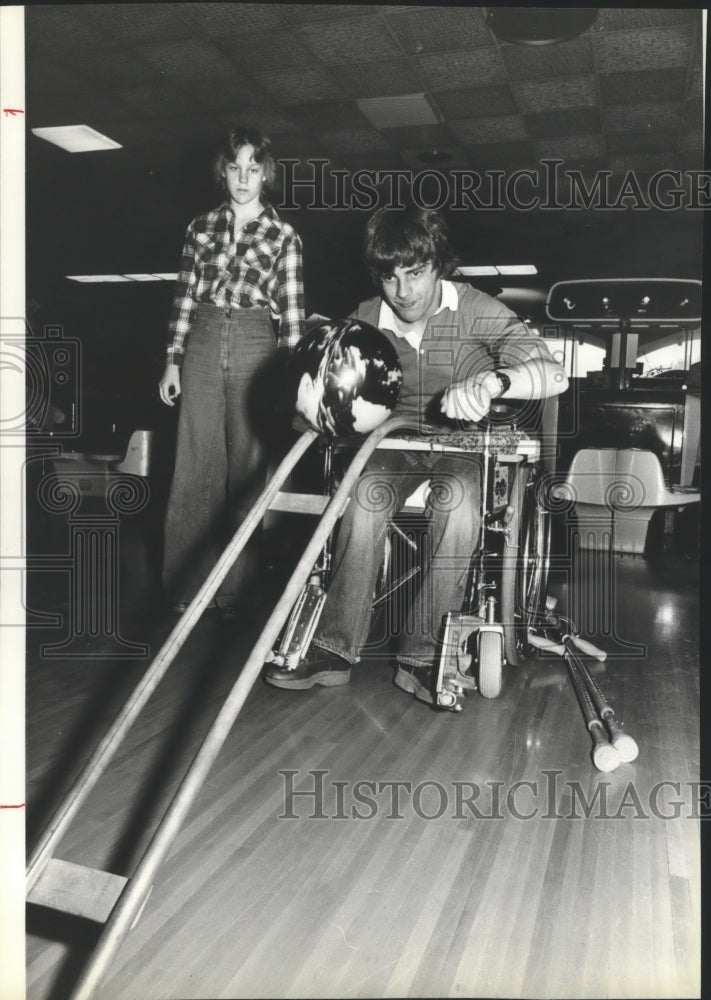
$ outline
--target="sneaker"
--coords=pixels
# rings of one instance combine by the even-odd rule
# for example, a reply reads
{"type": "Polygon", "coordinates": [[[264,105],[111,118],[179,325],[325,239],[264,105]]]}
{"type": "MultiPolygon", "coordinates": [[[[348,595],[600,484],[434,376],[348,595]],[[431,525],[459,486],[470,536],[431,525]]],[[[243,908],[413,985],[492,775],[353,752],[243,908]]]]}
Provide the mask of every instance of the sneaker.
{"type": "Polygon", "coordinates": [[[434,704],[434,697],[432,693],[432,668],[424,666],[416,666],[400,663],[395,674],[394,682],[397,687],[406,692],[412,694],[421,701],[430,704],[434,704]]]}
{"type": "Polygon", "coordinates": [[[351,665],[345,660],[334,654],[316,649],[307,651],[306,656],[297,668],[289,669],[273,664],[267,664],[264,673],[264,678],[267,683],[283,689],[306,690],[318,685],[329,687],[346,685],[350,682],[351,665]]]}

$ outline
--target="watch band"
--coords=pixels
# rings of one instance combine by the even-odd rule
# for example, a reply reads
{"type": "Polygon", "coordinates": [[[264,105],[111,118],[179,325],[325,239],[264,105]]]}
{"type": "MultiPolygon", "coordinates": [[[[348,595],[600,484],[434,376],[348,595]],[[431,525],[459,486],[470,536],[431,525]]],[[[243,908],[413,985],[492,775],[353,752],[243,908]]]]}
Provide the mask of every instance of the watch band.
{"type": "Polygon", "coordinates": [[[500,370],[494,370],[494,374],[499,382],[500,389],[497,399],[504,395],[510,389],[511,381],[507,374],[500,370]]]}

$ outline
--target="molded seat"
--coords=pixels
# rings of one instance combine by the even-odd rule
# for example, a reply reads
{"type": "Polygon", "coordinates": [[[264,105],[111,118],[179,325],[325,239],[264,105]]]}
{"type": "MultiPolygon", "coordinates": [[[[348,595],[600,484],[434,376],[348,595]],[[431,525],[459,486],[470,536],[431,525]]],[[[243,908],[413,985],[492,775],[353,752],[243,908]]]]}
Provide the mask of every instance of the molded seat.
{"type": "Polygon", "coordinates": [[[558,496],[573,502],[578,520],[581,547],[639,553],[644,551],[649,521],[658,508],[677,509],[700,500],[700,491],[686,487],[667,487],[658,457],[646,449],[581,449],[573,459],[565,483],[558,491],[558,496]]]}

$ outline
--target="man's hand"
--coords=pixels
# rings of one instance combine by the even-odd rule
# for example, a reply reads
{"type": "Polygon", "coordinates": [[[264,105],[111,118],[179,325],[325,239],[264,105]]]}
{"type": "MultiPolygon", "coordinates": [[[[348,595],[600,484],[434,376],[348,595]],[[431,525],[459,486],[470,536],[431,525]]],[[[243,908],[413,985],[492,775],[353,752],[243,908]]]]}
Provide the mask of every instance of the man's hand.
{"type": "Polygon", "coordinates": [[[488,371],[459,382],[454,383],[444,392],[441,403],[441,411],[449,419],[462,421],[477,422],[488,414],[492,400],[498,398],[499,382],[496,376],[492,371],[488,371]]]}
{"type": "Polygon", "coordinates": [[[175,401],[181,392],[181,383],[179,366],[172,363],[166,365],[163,375],[159,384],[159,394],[162,401],[167,405],[171,407],[175,405],[175,401]]]}

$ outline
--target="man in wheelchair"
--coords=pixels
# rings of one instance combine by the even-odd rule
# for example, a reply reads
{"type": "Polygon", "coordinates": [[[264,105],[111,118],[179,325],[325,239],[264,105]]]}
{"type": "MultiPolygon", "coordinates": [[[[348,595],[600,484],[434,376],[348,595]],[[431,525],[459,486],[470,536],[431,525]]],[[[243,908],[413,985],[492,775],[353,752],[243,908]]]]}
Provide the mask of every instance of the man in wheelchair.
{"type": "MultiPolygon", "coordinates": [[[[405,210],[380,209],[369,221],[365,241],[365,263],[380,295],[360,304],[354,316],[380,329],[398,350],[404,379],[395,415],[411,418],[413,431],[425,433],[460,427],[462,422],[477,423],[486,418],[495,399],[536,400],[561,393],[567,388],[567,376],[543,343],[501,302],[472,287],[449,280],[457,267],[443,218],[435,211],[412,208],[405,210]]],[[[296,690],[348,684],[352,667],[363,655],[371,625],[371,610],[389,522],[420,483],[429,480],[429,543],[423,547],[420,591],[407,608],[397,655],[395,685],[425,702],[433,703],[433,672],[442,620],[448,611],[462,608],[472,554],[478,544],[481,512],[481,458],[475,454],[448,455],[422,451],[384,450],[373,453],[344,513],[337,533],[328,594],[315,635],[303,661],[293,669],[269,663],[264,680],[279,688],[296,690]]]]}

